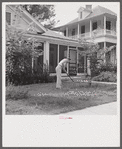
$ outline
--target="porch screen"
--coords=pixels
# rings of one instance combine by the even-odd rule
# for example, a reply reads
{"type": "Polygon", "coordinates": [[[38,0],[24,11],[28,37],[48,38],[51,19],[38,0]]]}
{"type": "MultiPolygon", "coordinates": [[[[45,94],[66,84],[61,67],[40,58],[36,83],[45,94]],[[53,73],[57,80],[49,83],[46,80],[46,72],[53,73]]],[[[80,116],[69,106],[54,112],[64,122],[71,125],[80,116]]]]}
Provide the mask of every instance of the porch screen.
{"type": "MultiPolygon", "coordinates": [[[[59,47],[59,62],[65,57],[67,57],[67,46],[61,45],[59,47]]],[[[66,67],[66,69],[67,69],[67,68],[66,67]]],[[[63,71],[62,70],[62,72],[63,72],[63,71]]]]}
{"type": "Polygon", "coordinates": [[[57,51],[58,45],[54,44],[50,44],[49,53],[49,69],[50,73],[55,73],[55,69],[57,65],[57,51]]]}

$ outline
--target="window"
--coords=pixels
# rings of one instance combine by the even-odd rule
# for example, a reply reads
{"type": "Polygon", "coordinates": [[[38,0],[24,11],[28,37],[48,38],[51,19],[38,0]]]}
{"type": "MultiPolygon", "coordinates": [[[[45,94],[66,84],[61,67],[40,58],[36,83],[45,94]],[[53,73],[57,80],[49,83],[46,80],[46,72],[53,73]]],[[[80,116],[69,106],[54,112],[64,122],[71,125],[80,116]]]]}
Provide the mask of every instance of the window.
{"type": "Polygon", "coordinates": [[[66,30],[64,30],[64,36],[66,36],[66,30]]]}
{"type": "Polygon", "coordinates": [[[93,26],[93,30],[97,29],[97,22],[94,22],[92,28],[93,26]]]}
{"type": "Polygon", "coordinates": [[[75,29],[73,29],[72,32],[72,36],[76,35],[75,34],[75,29]]]}
{"type": "Polygon", "coordinates": [[[6,13],[6,22],[9,24],[7,25],[11,25],[11,13],[7,12],[6,13]]]}
{"type": "Polygon", "coordinates": [[[81,34],[85,33],[85,25],[83,26],[81,26],[81,34]]]}
{"type": "Polygon", "coordinates": [[[82,19],[82,12],[80,12],[80,19],[82,19]]]}
{"type": "Polygon", "coordinates": [[[106,21],[106,28],[107,30],[111,30],[111,22],[110,21],[106,21]]]}

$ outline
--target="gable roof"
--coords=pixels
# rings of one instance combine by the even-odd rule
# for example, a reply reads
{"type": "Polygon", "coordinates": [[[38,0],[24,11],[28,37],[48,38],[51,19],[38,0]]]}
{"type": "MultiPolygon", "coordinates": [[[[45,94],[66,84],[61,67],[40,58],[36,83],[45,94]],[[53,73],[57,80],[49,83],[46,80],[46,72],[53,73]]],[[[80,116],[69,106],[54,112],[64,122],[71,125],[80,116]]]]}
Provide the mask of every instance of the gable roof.
{"type": "MultiPolygon", "coordinates": [[[[91,13],[83,19],[81,20],[80,21],[91,18],[97,16],[107,13],[112,15],[117,16],[117,14],[108,9],[98,5],[99,6],[97,6],[93,8],[91,13]]],[[[54,28],[54,30],[66,25],[69,25],[75,23],[79,21],[78,18],[78,17],[73,20],[64,25],[54,28]]]]}
{"type": "Polygon", "coordinates": [[[106,13],[113,15],[117,16],[115,15],[117,14],[108,9],[98,5],[99,6],[97,6],[93,9],[92,13],[91,13],[85,18],[95,17],[93,16],[100,15],[106,13]]]}
{"type": "Polygon", "coordinates": [[[77,12],[86,11],[91,12],[92,10],[87,9],[83,7],[80,7],[77,12]]]}
{"type": "MultiPolygon", "coordinates": [[[[29,24],[33,22],[35,23],[38,28],[40,28],[41,31],[45,32],[46,30],[46,28],[40,23],[29,14],[26,10],[22,9],[23,18],[24,17],[27,17],[31,22],[27,24],[29,24]]],[[[15,11],[14,8],[15,5],[6,5],[10,8],[14,11],[15,11]]],[[[25,19],[26,19],[27,18],[25,18],[25,19]]],[[[28,21],[27,20],[27,22],[28,22],[28,21]]]]}
{"type": "MultiPolygon", "coordinates": [[[[107,13],[113,15],[117,16],[116,13],[115,13],[108,9],[98,5],[97,7],[96,5],[95,9],[94,7],[91,13],[85,18],[84,19],[90,18],[93,17],[107,13]]],[[[78,16],[77,18],[67,23],[66,25],[77,22],[78,20],[78,16]]]]}

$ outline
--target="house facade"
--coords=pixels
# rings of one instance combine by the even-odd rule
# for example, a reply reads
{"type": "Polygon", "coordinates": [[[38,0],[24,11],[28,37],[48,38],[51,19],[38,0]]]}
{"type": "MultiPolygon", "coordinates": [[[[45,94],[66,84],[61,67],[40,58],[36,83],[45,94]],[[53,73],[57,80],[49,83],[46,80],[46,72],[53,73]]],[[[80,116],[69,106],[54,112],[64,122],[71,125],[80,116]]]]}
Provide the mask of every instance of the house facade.
{"type": "MultiPolygon", "coordinates": [[[[88,64],[88,61],[86,56],[81,56],[78,51],[83,51],[84,49],[78,41],[78,38],[82,37],[86,39],[87,41],[91,41],[93,32],[94,31],[98,30],[95,34],[95,38],[94,40],[100,44],[101,48],[107,46],[116,45],[117,41],[116,30],[116,23],[117,19],[116,14],[108,12],[102,12],[103,10],[99,12],[95,15],[98,10],[98,8],[94,10],[91,10],[91,6],[87,6],[87,8],[80,8],[78,11],[78,18],[67,24],[63,26],[56,28],[52,30],[47,29],[31,16],[26,10],[22,9],[22,7],[17,8],[15,5],[6,5],[6,21],[9,27],[15,27],[19,30],[24,32],[24,36],[25,40],[32,40],[33,44],[40,43],[38,47],[39,50],[40,48],[40,54],[32,59],[32,70],[34,66],[35,67],[38,67],[39,64],[43,65],[43,63],[47,64],[49,67],[49,71],[51,74],[55,74],[55,68],[60,60],[61,60],[65,57],[69,57],[71,58],[71,62],[67,66],[67,72],[70,74],[75,75],[87,72],[90,70],[84,71],[88,64]],[[56,32],[58,31],[63,32],[64,35],[56,32]]],[[[114,63],[116,63],[116,49],[110,51],[110,60],[114,63]]],[[[64,72],[63,75],[67,75],[64,72]]]]}
{"type": "MultiPolygon", "coordinates": [[[[64,36],[68,37],[77,41],[80,39],[78,38],[84,39],[89,42],[94,40],[95,43],[96,41],[99,45],[100,49],[105,49],[108,47],[115,45],[115,47],[116,47],[117,41],[117,15],[113,12],[105,8],[100,6],[96,6],[96,7],[92,9],[92,5],[86,5],[86,8],[80,7],[78,11],[78,17],[70,22],[62,26],[60,26],[56,28],[54,28],[54,30],[62,32],[64,35],[64,36]]],[[[115,48],[114,48],[110,50],[104,55],[105,59],[104,61],[107,62],[112,62],[110,63],[116,64],[117,60],[116,59],[116,48],[115,48]]],[[[83,62],[83,58],[85,64],[85,58],[79,55],[78,60],[83,62]]],[[[84,71],[83,69],[79,69],[79,73],[84,71]]]]}

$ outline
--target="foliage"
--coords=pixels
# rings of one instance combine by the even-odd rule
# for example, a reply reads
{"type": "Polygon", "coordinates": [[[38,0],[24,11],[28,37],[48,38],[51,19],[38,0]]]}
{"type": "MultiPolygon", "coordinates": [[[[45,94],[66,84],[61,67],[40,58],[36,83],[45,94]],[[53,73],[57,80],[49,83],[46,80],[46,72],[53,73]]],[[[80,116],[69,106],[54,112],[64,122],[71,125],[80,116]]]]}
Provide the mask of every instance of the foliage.
{"type": "Polygon", "coordinates": [[[7,29],[7,34],[6,55],[6,85],[12,84],[15,85],[22,85],[35,83],[48,82],[54,81],[54,79],[53,78],[48,75],[50,75],[49,73],[47,64],[40,65],[36,68],[34,67],[33,71],[32,68],[32,58],[33,58],[38,55],[39,55],[39,53],[38,49],[36,49],[32,43],[34,41],[28,40],[25,41],[21,33],[19,33],[16,29],[12,28],[7,29]],[[8,42],[9,40],[9,44],[8,42]]]}
{"type": "Polygon", "coordinates": [[[116,74],[108,71],[104,72],[103,72],[99,75],[94,77],[92,80],[97,81],[110,82],[116,82],[117,81],[117,77],[116,74]]]}
{"type": "Polygon", "coordinates": [[[21,84],[22,80],[26,80],[27,76],[30,75],[32,70],[31,71],[31,66],[32,50],[32,45],[27,43],[27,42],[23,40],[22,42],[21,40],[21,46],[19,42],[19,41],[13,38],[12,37],[9,41],[10,44],[6,46],[6,78],[7,84],[10,83],[17,84],[15,85],[21,84]]]}
{"type": "Polygon", "coordinates": [[[100,65],[100,71],[103,72],[107,71],[117,73],[117,65],[110,63],[104,63],[100,65]]]}
{"type": "Polygon", "coordinates": [[[56,23],[55,19],[54,18],[56,14],[55,13],[55,9],[54,5],[25,5],[22,7],[24,7],[26,11],[30,13],[33,17],[41,23],[44,23],[44,27],[48,28],[52,28],[56,23]]]}
{"type": "Polygon", "coordinates": [[[28,90],[24,88],[19,89],[21,88],[19,86],[17,87],[10,85],[6,87],[6,100],[11,99],[17,100],[20,99],[27,99],[29,97],[28,90]]]}
{"type": "Polygon", "coordinates": [[[84,49],[85,50],[80,52],[81,55],[85,55],[89,57],[90,61],[90,63],[91,77],[92,77],[96,76],[100,74],[100,72],[104,71],[108,71],[112,72],[112,71],[116,73],[117,71],[117,66],[110,63],[102,64],[101,63],[99,60],[102,60],[103,63],[104,58],[105,60],[104,53],[106,53],[116,47],[115,46],[115,45],[108,47],[105,48],[107,49],[102,48],[104,49],[100,49],[98,43],[96,43],[94,42],[95,36],[94,32],[91,39],[93,40],[90,42],[86,42],[86,40],[82,38],[80,40],[79,38],[79,43],[81,44],[84,49]]]}

